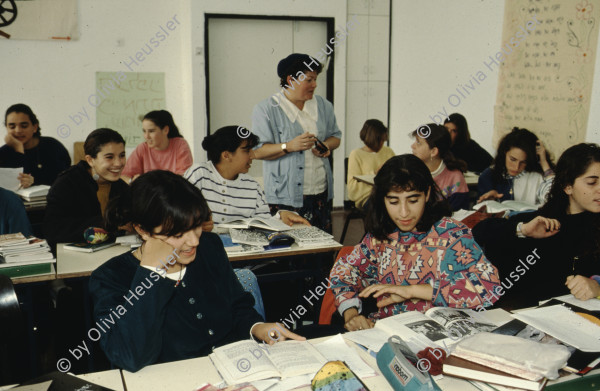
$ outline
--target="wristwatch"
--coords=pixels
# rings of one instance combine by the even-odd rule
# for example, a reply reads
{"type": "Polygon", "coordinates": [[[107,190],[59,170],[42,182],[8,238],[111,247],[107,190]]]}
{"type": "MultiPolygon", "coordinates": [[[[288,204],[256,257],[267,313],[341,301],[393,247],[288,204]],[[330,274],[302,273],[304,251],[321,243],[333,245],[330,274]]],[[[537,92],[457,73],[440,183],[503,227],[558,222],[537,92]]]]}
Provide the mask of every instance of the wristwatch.
{"type": "Polygon", "coordinates": [[[282,151],[286,154],[290,152],[287,149],[287,145],[286,143],[282,143],[281,146],[282,151]]]}
{"type": "Polygon", "coordinates": [[[519,222],[516,227],[516,236],[519,238],[526,238],[526,234],[525,236],[522,231],[523,222],[519,222]]]}

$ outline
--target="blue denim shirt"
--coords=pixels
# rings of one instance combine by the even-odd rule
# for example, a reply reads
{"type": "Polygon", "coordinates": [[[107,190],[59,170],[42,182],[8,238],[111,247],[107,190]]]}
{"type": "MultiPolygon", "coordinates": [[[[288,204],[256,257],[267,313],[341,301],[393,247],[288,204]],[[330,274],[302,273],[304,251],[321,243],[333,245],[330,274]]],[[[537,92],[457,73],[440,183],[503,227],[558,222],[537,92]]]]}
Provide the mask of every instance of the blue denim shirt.
{"type": "MultiPolygon", "coordinates": [[[[304,170],[305,164],[304,152],[292,152],[277,159],[263,161],[263,178],[266,197],[269,204],[280,204],[292,206],[296,208],[302,207],[303,203],[304,170]]],[[[287,142],[300,135],[305,131],[298,122],[291,123],[277,101],[269,98],[259,103],[254,107],[252,117],[252,132],[258,136],[260,140],[257,149],[266,143],[278,144],[287,142]]],[[[337,124],[332,104],[322,97],[315,95],[318,109],[317,132],[316,136],[322,141],[333,136],[341,139],[342,133],[337,124]]],[[[332,171],[328,158],[323,158],[327,178],[328,200],[333,199],[333,184],[332,171]]]]}

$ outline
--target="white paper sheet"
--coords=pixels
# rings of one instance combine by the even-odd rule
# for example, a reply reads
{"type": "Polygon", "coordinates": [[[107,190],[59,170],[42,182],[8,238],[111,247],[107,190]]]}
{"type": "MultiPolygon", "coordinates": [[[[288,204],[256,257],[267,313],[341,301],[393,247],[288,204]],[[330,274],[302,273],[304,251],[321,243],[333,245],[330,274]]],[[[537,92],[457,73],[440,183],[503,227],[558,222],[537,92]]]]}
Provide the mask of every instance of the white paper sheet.
{"type": "Polygon", "coordinates": [[[376,372],[369,365],[365,363],[356,351],[345,343],[344,339],[341,334],[339,334],[323,342],[315,345],[318,351],[330,361],[344,361],[355,374],[360,378],[376,376],[376,372]]]}
{"type": "Polygon", "coordinates": [[[23,172],[23,166],[18,168],[0,168],[0,187],[8,190],[15,191],[17,190],[20,184],[18,178],[18,174],[23,172]]]}

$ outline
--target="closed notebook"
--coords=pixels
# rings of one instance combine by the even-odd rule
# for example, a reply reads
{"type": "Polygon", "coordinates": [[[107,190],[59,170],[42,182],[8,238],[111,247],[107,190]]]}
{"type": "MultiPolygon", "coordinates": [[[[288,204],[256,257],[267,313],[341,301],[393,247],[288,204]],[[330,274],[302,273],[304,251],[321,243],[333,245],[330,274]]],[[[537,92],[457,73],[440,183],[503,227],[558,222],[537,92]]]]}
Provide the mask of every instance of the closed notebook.
{"type": "Polygon", "coordinates": [[[83,252],[87,252],[89,253],[99,251],[116,245],[116,242],[104,242],[99,244],[81,243],[71,243],[63,245],[63,249],[67,250],[83,252]]]}
{"type": "Polygon", "coordinates": [[[529,390],[541,390],[544,386],[547,379],[543,379],[539,381],[528,380],[494,369],[451,355],[443,362],[443,374],[471,380],[475,380],[484,382],[529,390]]]}

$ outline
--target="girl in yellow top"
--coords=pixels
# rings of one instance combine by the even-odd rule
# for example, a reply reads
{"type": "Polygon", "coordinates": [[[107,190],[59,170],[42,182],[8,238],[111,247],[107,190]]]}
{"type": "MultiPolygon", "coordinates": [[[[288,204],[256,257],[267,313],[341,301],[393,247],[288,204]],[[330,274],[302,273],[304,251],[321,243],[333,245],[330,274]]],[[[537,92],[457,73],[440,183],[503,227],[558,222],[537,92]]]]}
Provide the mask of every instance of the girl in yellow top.
{"type": "Polygon", "coordinates": [[[387,160],[395,155],[394,151],[383,144],[388,140],[388,130],[381,121],[374,119],[369,119],[364,124],[360,132],[360,137],[365,145],[361,148],[352,151],[348,159],[347,182],[348,198],[353,201],[357,207],[362,208],[367,200],[371,192],[372,186],[366,183],[357,181],[354,176],[360,175],[375,174],[379,169],[387,160]]]}

